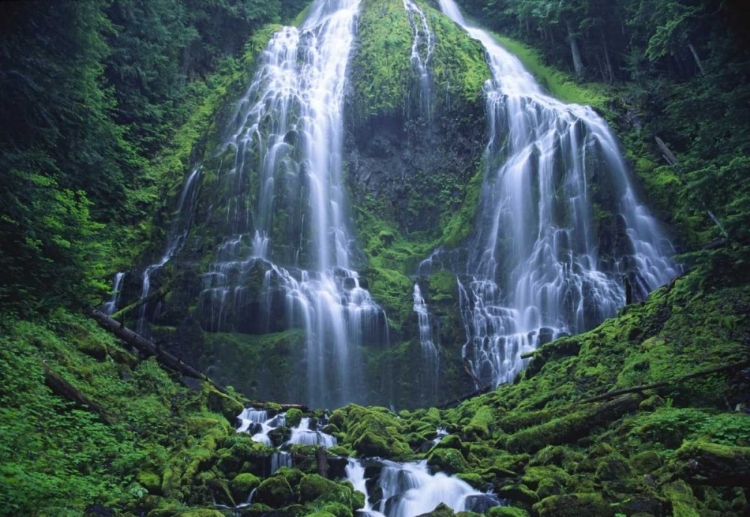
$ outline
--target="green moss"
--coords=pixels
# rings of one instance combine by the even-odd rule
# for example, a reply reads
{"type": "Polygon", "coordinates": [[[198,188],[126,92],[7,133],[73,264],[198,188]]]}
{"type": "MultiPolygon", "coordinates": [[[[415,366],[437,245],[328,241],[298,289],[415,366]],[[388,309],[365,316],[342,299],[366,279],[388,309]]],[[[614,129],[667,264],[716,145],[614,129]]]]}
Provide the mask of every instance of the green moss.
{"type": "Polygon", "coordinates": [[[611,506],[607,504],[599,494],[594,494],[584,493],[549,497],[534,505],[533,509],[541,517],[579,517],[583,515],[594,517],[615,517],[615,511],[611,506]]]}
{"type": "Polygon", "coordinates": [[[593,83],[579,84],[569,75],[561,71],[545,65],[538,52],[518,41],[507,37],[494,35],[499,44],[519,59],[527,70],[534,75],[537,80],[551,95],[564,102],[591,106],[604,109],[609,98],[604,92],[604,85],[597,85],[593,83]]]}
{"type": "Polygon", "coordinates": [[[358,42],[350,64],[351,84],[355,85],[354,104],[355,117],[359,120],[365,120],[371,116],[394,113],[401,110],[407,97],[410,72],[411,32],[406,12],[400,0],[364,0],[361,5],[358,23],[358,42]]]}
{"type": "Polygon", "coordinates": [[[459,450],[453,449],[439,449],[435,448],[430,454],[428,458],[428,465],[446,473],[452,474],[460,472],[466,472],[470,470],[466,460],[459,450]]]}
{"type": "Polygon", "coordinates": [[[522,509],[508,506],[503,506],[501,507],[494,507],[490,509],[487,515],[491,517],[529,517],[529,513],[522,509]]]}
{"type": "Polygon", "coordinates": [[[297,427],[299,424],[303,416],[302,411],[295,408],[290,408],[286,413],[286,425],[289,427],[297,427]]]}
{"type": "Polygon", "coordinates": [[[282,476],[274,476],[263,481],[259,486],[256,492],[256,497],[258,502],[269,505],[273,508],[281,508],[290,505],[295,501],[295,497],[289,482],[282,476]]]}
{"type": "Polygon", "coordinates": [[[673,517],[698,517],[702,514],[698,510],[693,492],[688,484],[681,480],[668,484],[664,490],[672,505],[673,517]]]}
{"type": "Polygon", "coordinates": [[[247,500],[248,497],[251,491],[259,486],[261,482],[260,478],[251,473],[240,473],[230,483],[230,490],[235,501],[239,502],[247,500]]]}
{"type": "Polygon", "coordinates": [[[329,503],[339,503],[351,508],[352,504],[352,490],[348,486],[331,481],[316,474],[309,474],[302,478],[299,485],[299,500],[303,503],[311,502],[315,501],[329,503]]]}

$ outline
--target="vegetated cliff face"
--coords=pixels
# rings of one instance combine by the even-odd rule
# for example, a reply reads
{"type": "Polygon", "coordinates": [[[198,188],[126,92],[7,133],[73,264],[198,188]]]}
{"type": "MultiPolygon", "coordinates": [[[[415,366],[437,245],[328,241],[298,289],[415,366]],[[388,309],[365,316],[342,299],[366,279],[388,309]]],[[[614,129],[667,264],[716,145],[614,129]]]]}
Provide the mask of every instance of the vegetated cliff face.
{"type": "MultiPolygon", "coordinates": [[[[420,380],[421,354],[417,315],[413,309],[414,276],[419,262],[442,242],[458,243],[471,229],[479,182],[482,175],[481,158],[485,143],[483,83],[490,76],[481,47],[438,11],[421,4],[433,43],[426,66],[430,89],[425,89],[412,58],[414,32],[402,1],[368,0],[361,3],[355,47],[350,55],[345,102],[344,172],[357,242],[353,265],[376,301],[386,312],[390,326],[388,339],[364,347],[368,402],[406,407],[422,406],[469,392],[473,386],[461,367],[461,347],[465,339],[459,313],[455,280],[448,274],[439,273],[431,288],[426,278],[421,280],[425,299],[435,313],[432,324],[440,352],[440,394],[422,389],[420,380]]],[[[191,171],[200,166],[191,189],[174,190],[172,212],[163,216],[163,245],[157,246],[140,271],[126,275],[120,309],[143,298],[146,264],[159,264],[177,242],[176,250],[166,263],[149,271],[148,302],[125,314],[127,324],[140,328],[222,382],[260,399],[295,402],[305,395],[299,379],[305,377],[304,331],[289,327],[282,290],[263,290],[270,265],[260,260],[243,272],[243,302],[218,311],[205,296],[206,276],[226,249],[221,247],[240,195],[246,195],[249,207],[256,201],[259,172],[252,165],[242,178],[225,174],[239,153],[231,146],[220,145],[230,132],[234,100],[227,94],[227,102],[193,153],[191,171]],[[270,318],[260,316],[270,304],[270,318]]],[[[285,203],[276,203],[270,238],[271,255],[285,265],[306,264],[306,184],[285,179],[274,186],[285,203]]],[[[247,163],[259,163],[256,150],[243,157],[247,163]]],[[[276,26],[262,32],[269,40],[276,26]]],[[[249,244],[240,240],[236,246],[248,248],[249,244]]]]}

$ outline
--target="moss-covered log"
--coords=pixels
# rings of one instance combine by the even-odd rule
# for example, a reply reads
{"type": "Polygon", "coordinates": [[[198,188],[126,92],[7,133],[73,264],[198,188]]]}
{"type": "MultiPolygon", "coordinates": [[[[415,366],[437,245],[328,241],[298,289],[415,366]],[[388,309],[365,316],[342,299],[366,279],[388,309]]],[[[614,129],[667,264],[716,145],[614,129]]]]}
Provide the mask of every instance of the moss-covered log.
{"type": "Polygon", "coordinates": [[[588,408],[584,408],[567,416],[554,419],[546,423],[516,433],[507,441],[507,449],[511,452],[517,453],[524,452],[534,452],[548,445],[558,445],[574,442],[590,433],[594,428],[617,419],[629,412],[637,409],[642,399],[638,394],[629,394],[603,404],[588,408]]]}
{"type": "Polygon", "coordinates": [[[97,415],[105,422],[109,424],[113,423],[111,416],[106,413],[100,406],[91,400],[59,375],[51,370],[46,365],[44,366],[45,374],[44,380],[46,386],[50,388],[54,394],[72,402],[88,411],[97,415]]]}
{"type": "Polygon", "coordinates": [[[222,393],[228,393],[223,387],[219,386],[202,373],[189,365],[185,364],[182,360],[163,350],[157,345],[124,326],[114,319],[95,309],[89,308],[86,312],[104,329],[112,333],[117,337],[145,354],[149,356],[153,356],[164,366],[169,369],[189,377],[205,381],[222,393]]]}

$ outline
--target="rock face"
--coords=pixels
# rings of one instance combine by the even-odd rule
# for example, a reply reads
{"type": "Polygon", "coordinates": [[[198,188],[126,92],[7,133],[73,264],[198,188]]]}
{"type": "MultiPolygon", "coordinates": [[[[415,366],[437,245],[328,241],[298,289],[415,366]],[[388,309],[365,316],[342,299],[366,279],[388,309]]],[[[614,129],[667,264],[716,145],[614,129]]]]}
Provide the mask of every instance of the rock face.
{"type": "MultiPolygon", "coordinates": [[[[424,290],[427,303],[435,302],[434,335],[440,351],[440,391],[413,383],[421,367],[420,334],[412,304],[413,276],[421,259],[442,242],[449,221],[454,235],[470,231],[472,220],[464,216],[474,203],[471,180],[480,176],[480,159],[486,141],[482,85],[490,76],[481,47],[436,9],[420,4],[407,11],[402,0],[365,0],[360,3],[356,37],[349,58],[343,110],[343,178],[357,242],[350,245],[352,267],[360,272],[360,279],[342,278],[340,291],[350,293],[367,288],[387,315],[389,330],[385,333],[385,317],[378,317],[362,335],[361,348],[365,363],[362,372],[367,390],[351,400],[403,407],[433,404],[472,390],[471,380],[461,369],[460,352],[463,339],[456,292],[424,290]]],[[[258,151],[226,144],[240,106],[218,118],[214,132],[195,155],[195,167],[176,199],[170,223],[164,224],[166,244],[140,273],[125,275],[120,306],[136,305],[126,315],[132,325],[225,384],[230,385],[252,397],[288,402],[304,402],[311,381],[304,382],[310,365],[305,349],[308,338],[323,340],[304,331],[297,309],[289,304],[290,285],[303,282],[306,268],[314,261],[308,224],[313,212],[309,205],[313,187],[303,155],[303,135],[291,125],[278,148],[280,169],[273,173],[273,207],[263,207],[258,194],[264,172],[258,151]],[[268,225],[267,241],[252,233],[268,225]],[[273,225],[263,221],[272,212],[273,225]]],[[[280,123],[272,114],[258,121],[258,138],[280,123]]],[[[281,30],[271,45],[293,45],[295,31],[281,30]]],[[[325,360],[333,375],[336,359],[325,360]]]]}

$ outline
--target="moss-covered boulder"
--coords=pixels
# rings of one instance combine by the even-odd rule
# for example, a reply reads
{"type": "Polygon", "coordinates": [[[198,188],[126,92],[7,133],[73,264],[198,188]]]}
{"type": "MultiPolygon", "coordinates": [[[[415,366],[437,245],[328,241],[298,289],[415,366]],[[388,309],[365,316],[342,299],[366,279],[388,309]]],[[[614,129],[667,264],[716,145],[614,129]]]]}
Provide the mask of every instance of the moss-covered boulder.
{"type": "Polygon", "coordinates": [[[616,512],[599,494],[589,493],[577,494],[554,496],[547,497],[533,506],[533,510],[541,517],[614,517],[616,512]]]}
{"type": "Polygon", "coordinates": [[[161,492],[161,485],[162,481],[160,476],[152,472],[146,471],[140,471],[136,477],[136,481],[145,488],[147,489],[150,494],[155,495],[159,495],[161,492]]]}
{"type": "Polygon", "coordinates": [[[286,425],[289,427],[297,427],[302,419],[303,415],[302,411],[296,408],[290,408],[286,413],[286,425]]]}
{"type": "Polygon", "coordinates": [[[344,484],[340,484],[322,477],[317,474],[308,474],[303,477],[299,484],[299,499],[301,503],[307,503],[315,501],[322,502],[340,503],[350,508],[352,507],[352,489],[344,484]]]}
{"type": "Polygon", "coordinates": [[[253,489],[257,488],[261,484],[261,479],[251,473],[240,473],[230,482],[229,486],[233,497],[236,502],[245,501],[253,489]]]}
{"type": "Polygon", "coordinates": [[[498,507],[494,507],[490,509],[487,515],[490,517],[529,517],[529,513],[522,509],[514,507],[508,506],[502,506],[498,507]]]}
{"type": "Polygon", "coordinates": [[[466,460],[459,450],[453,449],[434,449],[428,458],[428,465],[433,469],[451,474],[469,471],[469,466],[466,460]]]}
{"type": "Polygon", "coordinates": [[[263,481],[259,486],[256,492],[256,497],[258,502],[265,504],[273,508],[281,508],[289,505],[295,502],[296,498],[288,481],[282,476],[273,476],[263,481]]]}
{"type": "Polygon", "coordinates": [[[354,405],[349,405],[348,412],[347,432],[345,442],[351,444],[354,450],[362,456],[371,457],[376,456],[393,459],[407,459],[413,454],[407,443],[403,441],[399,421],[393,413],[383,408],[366,408],[354,405]]]}

